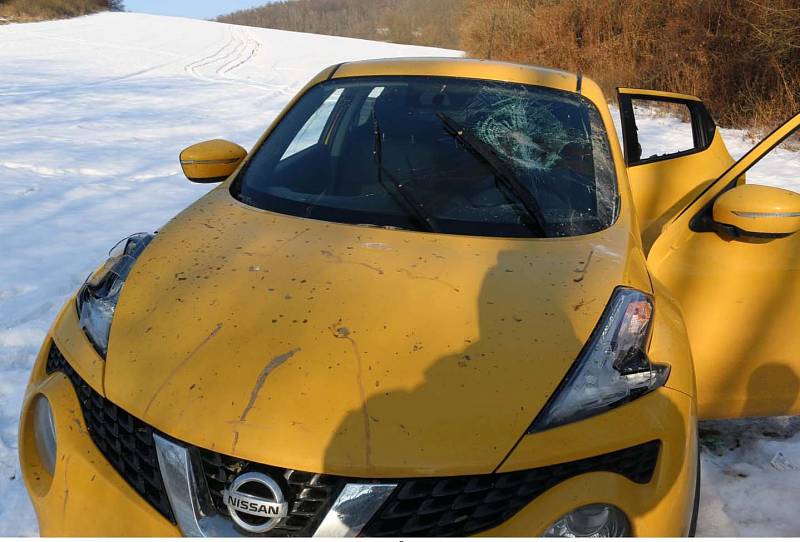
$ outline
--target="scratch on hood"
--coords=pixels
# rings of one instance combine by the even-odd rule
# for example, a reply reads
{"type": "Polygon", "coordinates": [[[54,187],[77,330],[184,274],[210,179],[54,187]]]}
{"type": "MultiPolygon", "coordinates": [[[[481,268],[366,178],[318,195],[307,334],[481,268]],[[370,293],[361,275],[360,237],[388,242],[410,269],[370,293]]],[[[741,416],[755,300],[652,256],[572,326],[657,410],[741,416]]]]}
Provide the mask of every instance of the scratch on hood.
{"type": "Polygon", "coordinates": [[[163,379],[157,390],[152,395],[143,413],[146,415],[156,399],[160,394],[166,385],[171,382],[175,374],[192,359],[194,355],[214,337],[222,329],[223,325],[220,321],[215,327],[208,336],[205,337],[181,362],[174,366],[167,377],[163,379]]]}
{"type": "Polygon", "coordinates": [[[279,355],[273,358],[264,368],[259,375],[254,387],[251,392],[250,398],[239,419],[240,422],[244,422],[248,413],[253,407],[257,399],[259,393],[270,373],[301,350],[299,346],[287,352],[279,355]]]}

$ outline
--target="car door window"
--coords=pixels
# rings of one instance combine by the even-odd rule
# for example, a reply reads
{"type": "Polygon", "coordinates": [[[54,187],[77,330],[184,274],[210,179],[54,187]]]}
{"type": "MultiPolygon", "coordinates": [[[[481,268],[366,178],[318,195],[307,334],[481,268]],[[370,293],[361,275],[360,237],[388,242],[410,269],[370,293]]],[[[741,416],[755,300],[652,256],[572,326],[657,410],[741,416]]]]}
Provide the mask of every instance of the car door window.
{"type": "Polygon", "coordinates": [[[668,157],[695,149],[695,143],[692,129],[690,108],[684,103],[673,103],[650,100],[633,99],[632,103],[634,115],[637,120],[638,134],[638,141],[641,148],[640,160],[645,161],[668,157]]]}
{"type": "Polygon", "coordinates": [[[626,164],[632,166],[677,158],[706,150],[711,144],[715,133],[716,125],[702,102],[692,97],[659,96],[655,95],[637,94],[620,90],[619,100],[626,164]]]}
{"type": "Polygon", "coordinates": [[[783,141],[748,170],[745,175],[745,183],[772,186],[790,190],[800,193],[800,134],[796,133],[783,141]]]}
{"type": "Polygon", "coordinates": [[[628,177],[638,219],[643,247],[647,252],[664,227],[710,183],[733,163],[713,120],[700,99],[689,95],[642,89],[620,88],[618,92],[620,109],[620,119],[628,177]]]}

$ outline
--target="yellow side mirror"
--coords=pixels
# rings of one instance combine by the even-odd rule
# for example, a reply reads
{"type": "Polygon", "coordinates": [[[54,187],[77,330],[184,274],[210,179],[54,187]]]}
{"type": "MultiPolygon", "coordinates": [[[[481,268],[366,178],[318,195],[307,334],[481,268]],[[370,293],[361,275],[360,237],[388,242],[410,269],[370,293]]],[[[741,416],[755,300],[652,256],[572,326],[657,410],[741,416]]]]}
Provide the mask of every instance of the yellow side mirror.
{"type": "Polygon", "coordinates": [[[180,154],[180,161],[183,172],[190,181],[202,183],[218,182],[224,180],[232,174],[247,155],[247,151],[239,145],[225,140],[217,139],[199,143],[186,148],[180,154]]]}
{"type": "Polygon", "coordinates": [[[719,197],[713,205],[713,218],[716,223],[732,226],[746,234],[778,236],[788,235],[800,230],[800,194],[780,188],[768,186],[743,184],[730,189],[719,197]]]}

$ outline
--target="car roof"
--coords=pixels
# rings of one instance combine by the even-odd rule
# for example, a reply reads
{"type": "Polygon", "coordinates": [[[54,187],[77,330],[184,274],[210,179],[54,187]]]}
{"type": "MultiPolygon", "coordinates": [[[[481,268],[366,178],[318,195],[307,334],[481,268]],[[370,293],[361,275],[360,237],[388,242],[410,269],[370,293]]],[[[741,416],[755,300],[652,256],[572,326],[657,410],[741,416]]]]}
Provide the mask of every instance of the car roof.
{"type": "Polygon", "coordinates": [[[572,92],[581,92],[582,77],[569,72],[548,68],[490,60],[465,58],[424,57],[420,58],[398,58],[370,60],[342,63],[328,77],[334,79],[352,77],[379,76],[432,76],[455,77],[519,83],[541,86],[572,92]]]}

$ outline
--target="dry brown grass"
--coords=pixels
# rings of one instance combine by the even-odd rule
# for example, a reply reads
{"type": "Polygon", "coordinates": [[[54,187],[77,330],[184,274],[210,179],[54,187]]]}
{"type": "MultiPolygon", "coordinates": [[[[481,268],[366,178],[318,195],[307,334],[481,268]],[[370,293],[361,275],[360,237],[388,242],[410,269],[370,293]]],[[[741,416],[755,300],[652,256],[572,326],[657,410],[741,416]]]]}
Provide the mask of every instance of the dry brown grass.
{"type": "Polygon", "coordinates": [[[66,18],[84,15],[106,10],[123,10],[123,3],[119,0],[0,0],[0,18],[5,22],[27,22],[66,18]]]}
{"type": "Polygon", "coordinates": [[[296,0],[280,2],[218,18],[224,22],[396,42],[465,49],[470,56],[495,58],[583,72],[598,81],[612,99],[616,85],[676,91],[702,96],[722,125],[741,127],[770,127],[800,110],[800,0],[296,0]]]}
{"type": "Polygon", "coordinates": [[[470,54],[581,71],[599,82],[611,98],[615,86],[628,86],[685,92],[701,96],[723,125],[754,127],[772,126],[800,110],[800,0],[471,0],[462,21],[462,45],[470,54]]]}

